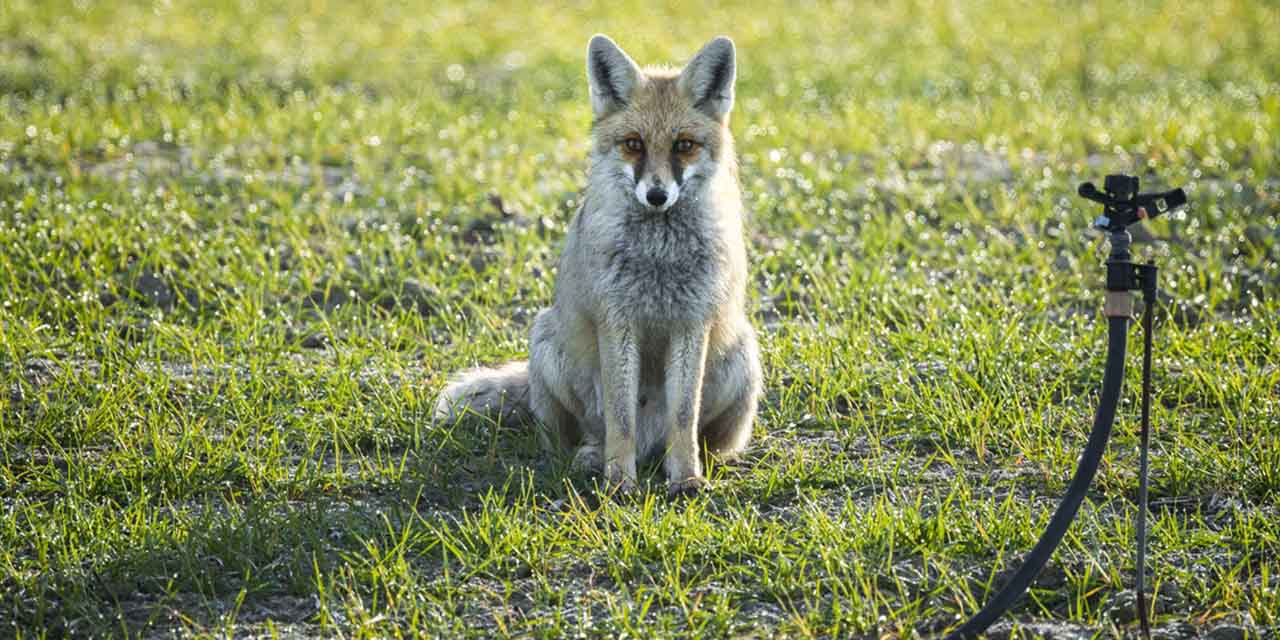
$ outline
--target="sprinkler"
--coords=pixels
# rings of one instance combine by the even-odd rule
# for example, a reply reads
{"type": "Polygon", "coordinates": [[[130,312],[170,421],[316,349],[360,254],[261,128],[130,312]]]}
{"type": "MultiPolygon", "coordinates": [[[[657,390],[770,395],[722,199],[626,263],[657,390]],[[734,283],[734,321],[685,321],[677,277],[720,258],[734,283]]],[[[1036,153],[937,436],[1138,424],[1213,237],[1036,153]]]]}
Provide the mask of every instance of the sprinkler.
{"type": "Polygon", "coordinates": [[[1139,179],[1135,176],[1107,175],[1101,192],[1091,183],[1081,184],[1077,192],[1080,196],[1103,205],[1105,211],[1093,223],[1094,227],[1110,234],[1111,251],[1107,263],[1103,314],[1108,318],[1108,346],[1100,400],[1091,431],[1075,472],[1066,491],[1043,534],[1009,582],[978,612],[948,636],[948,640],[973,638],[982,633],[1014,604],[1041,570],[1066,533],[1096,472],[1110,435],[1122,387],[1128,326],[1134,312],[1133,291],[1141,291],[1144,297],[1143,328],[1144,337],[1142,423],[1140,434],[1140,458],[1138,508],[1136,527],[1136,571],[1135,588],[1141,631],[1148,638],[1150,633],[1145,588],[1146,554],[1146,518],[1148,491],[1148,449],[1150,430],[1152,319],[1157,299],[1157,268],[1153,263],[1135,264],[1130,254],[1131,236],[1127,228],[1140,220],[1157,217],[1187,204],[1183,189],[1144,194],[1139,192],[1139,179]]]}

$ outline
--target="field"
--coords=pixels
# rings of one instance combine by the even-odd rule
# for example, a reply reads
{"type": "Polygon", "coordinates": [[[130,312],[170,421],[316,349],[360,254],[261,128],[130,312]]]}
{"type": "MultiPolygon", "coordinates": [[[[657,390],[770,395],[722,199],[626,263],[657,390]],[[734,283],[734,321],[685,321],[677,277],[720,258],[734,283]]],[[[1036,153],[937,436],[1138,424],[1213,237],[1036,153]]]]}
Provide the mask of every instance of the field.
{"type": "MultiPolygon", "coordinates": [[[[1136,172],[1147,189],[1188,188],[1190,210],[1138,229],[1138,257],[1159,263],[1164,299],[1157,318],[1151,551],[1159,637],[1280,638],[1280,8],[1274,2],[1031,2],[664,5],[630,0],[565,7],[450,2],[210,1],[0,0],[0,636],[561,637],[935,637],[978,608],[1034,543],[1074,468],[1097,400],[1107,323],[1100,313],[1105,242],[1087,227],[1098,211],[1074,195],[1078,182],[1136,172]],[[605,31],[640,62],[680,64],[714,34],[738,43],[738,97],[733,118],[749,218],[753,318],[762,340],[767,392],[748,456],[711,468],[711,493],[669,503],[658,471],[638,499],[610,501],[520,426],[472,422],[431,426],[434,395],[454,370],[523,356],[532,315],[552,299],[557,251],[584,180],[590,118],[584,64],[587,38],[605,31]]],[[[1132,636],[1139,334],[1135,332],[1116,434],[1086,504],[1057,555],[992,637],[1132,636]]]]}

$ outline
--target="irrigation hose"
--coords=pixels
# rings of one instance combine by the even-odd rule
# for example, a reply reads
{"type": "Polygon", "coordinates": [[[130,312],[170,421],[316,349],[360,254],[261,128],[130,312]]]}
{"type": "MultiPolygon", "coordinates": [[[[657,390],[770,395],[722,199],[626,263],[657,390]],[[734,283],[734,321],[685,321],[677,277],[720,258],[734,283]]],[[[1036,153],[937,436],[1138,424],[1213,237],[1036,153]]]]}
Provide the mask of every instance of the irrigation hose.
{"type": "Polygon", "coordinates": [[[1100,401],[1085,448],[1068,488],[1041,537],[1010,581],[978,612],[955,631],[947,636],[947,640],[973,639],[982,633],[1011,607],[1042,569],[1064,536],[1075,516],[1095,475],[1108,441],[1114,420],[1123,382],[1129,318],[1113,316],[1109,318],[1108,347],[1100,401]]]}

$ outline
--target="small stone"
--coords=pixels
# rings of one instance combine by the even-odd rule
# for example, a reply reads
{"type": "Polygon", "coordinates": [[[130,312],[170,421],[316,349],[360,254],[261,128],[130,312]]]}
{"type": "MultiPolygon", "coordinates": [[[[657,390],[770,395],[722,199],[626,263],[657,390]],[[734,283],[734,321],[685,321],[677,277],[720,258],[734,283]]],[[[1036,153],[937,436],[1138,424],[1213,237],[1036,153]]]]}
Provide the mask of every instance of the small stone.
{"type": "Polygon", "coordinates": [[[147,271],[140,276],[134,286],[135,291],[145,304],[167,310],[173,307],[176,297],[172,288],[159,276],[153,272],[147,271]]]}
{"type": "Polygon", "coordinates": [[[1183,622],[1175,622],[1152,629],[1151,637],[1156,639],[1163,640],[1189,640],[1198,637],[1198,633],[1193,625],[1183,622]]]}
{"type": "Polygon", "coordinates": [[[1244,229],[1244,235],[1249,244],[1255,247],[1265,247],[1276,240],[1276,232],[1268,230],[1264,225],[1250,224],[1244,229]]]}
{"type": "Polygon", "coordinates": [[[188,307],[196,310],[199,306],[199,296],[198,292],[194,287],[179,287],[179,295],[183,303],[188,307]]]}
{"type": "Polygon", "coordinates": [[[482,219],[478,219],[470,222],[463,230],[460,236],[460,240],[464,243],[469,245],[484,244],[492,244],[496,242],[497,231],[490,222],[482,219]]]}
{"type": "Polygon", "coordinates": [[[330,342],[327,334],[319,333],[312,333],[303,338],[300,344],[301,347],[309,349],[320,349],[329,346],[330,342]]]}
{"type": "Polygon", "coordinates": [[[1114,594],[1109,602],[1105,607],[1102,614],[1104,618],[1118,625],[1126,625],[1137,621],[1137,609],[1135,592],[1131,590],[1123,590],[1114,594]]]}
{"type": "Polygon", "coordinates": [[[374,305],[384,310],[390,311],[398,306],[398,298],[393,294],[384,292],[375,297],[373,301],[374,305]]]}
{"type": "Polygon", "coordinates": [[[349,299],[347,294],[342,288],[335,286],[329,287],[321,286],[310,293],[307,298],[308,305],[314,308],[322,309],[326,312],[332,311],[347,303],[349,299]]]}
{"type": "Polygon", "coordinates": [[[439,291],[430,285],[424,284],[415,279],[406,279],[402,285],[402,290],[405,306],[411,306],[424,316],[434,314],[438,307],[441,297],[439,291]]]}
{"type": "Polygon", "coordinates": [[[135,323],[127,322],[116,326],[116,333],[119,338],[127,342],[134,343],[140,342],[144,339],[149,328],[150,322],[145,320],[135,323]]]}
{"type": "Polygon", "coordinates": [[[1085,640],[1095,636],[1095,632],[1087,627],[1065,623],[1038,622],[1018,623],[1007,621],[1002,621],[995,624],[986,632],[985,636],[993,640],[1007,640],[1013,637],[1015,628],[1019,631],[1017,637],[1032,637],[1043,638],[1047,640],[1085,640]]]}
{"type": "Polygon", "coordinates": [[[1241,625],[1228,623],[1216,626],[1205,635],[1206,640],[1246,640],[1248,638],[1257,636],[1256,632],[1250,633],[1249,629],[1241,625]]]}

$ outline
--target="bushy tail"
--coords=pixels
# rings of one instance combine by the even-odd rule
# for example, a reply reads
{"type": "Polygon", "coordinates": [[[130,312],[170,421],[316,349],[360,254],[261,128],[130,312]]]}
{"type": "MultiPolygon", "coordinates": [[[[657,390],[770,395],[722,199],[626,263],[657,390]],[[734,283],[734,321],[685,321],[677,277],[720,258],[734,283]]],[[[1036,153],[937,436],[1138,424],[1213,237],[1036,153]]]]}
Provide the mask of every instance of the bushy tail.
{"type": "Polygon", "coordinates": [[[436,405],[433,418],[435,422],[454,422],[465,414],[476,414],[506,424],[520,424],[530,420],[528,361],[513,361],[496,368],[481,367],[468,370],[456,375],[441,393],[436,405]]]}

